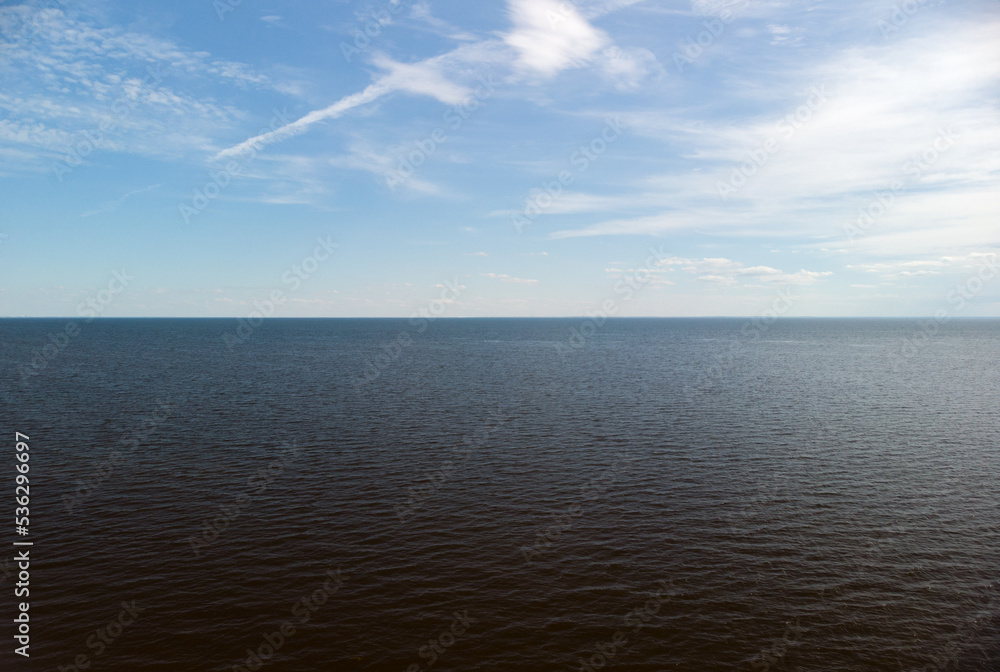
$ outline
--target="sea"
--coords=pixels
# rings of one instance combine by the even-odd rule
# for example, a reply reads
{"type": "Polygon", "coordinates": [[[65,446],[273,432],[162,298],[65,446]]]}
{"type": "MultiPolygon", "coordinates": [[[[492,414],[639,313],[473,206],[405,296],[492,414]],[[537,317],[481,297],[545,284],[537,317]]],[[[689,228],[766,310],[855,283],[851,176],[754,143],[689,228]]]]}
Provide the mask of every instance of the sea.
{"type": "Polygon", "coordinates": [[[0,560],[1,670],[182,672],[461,671],[1000,671],[1000,319],[611,319],[593,318],[534,319],[0,319],[0,415],[5,519],[0,560]],[[30,487],[28,524],[15,528],[15,478],[30,487]],[[28,603],[30,658],[17,655],[20,603],[28,603]],[[30,552],[27,582],[14,558],[30,552]],[[31,595],[14,597],[19,582],[31,595]]]}

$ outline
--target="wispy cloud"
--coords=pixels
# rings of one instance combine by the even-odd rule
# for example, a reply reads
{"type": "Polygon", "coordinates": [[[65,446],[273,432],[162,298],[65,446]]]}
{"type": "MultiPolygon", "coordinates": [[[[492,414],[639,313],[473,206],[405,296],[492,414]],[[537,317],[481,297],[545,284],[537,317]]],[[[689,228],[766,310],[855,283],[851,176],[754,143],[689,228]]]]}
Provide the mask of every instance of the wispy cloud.
{"type": "MultiPolygon", "coordinates": [[[[275,257],[282,256],[272,234],[326,227],[335,221],[351,228],[358,251],[407,243],[421,249],[421,262],[395,256],[344,255],[337,298],[317,290],[310,310],[348,310],[350,314],[401,314],[412,302],[407,286],[426,287],[442,276],[420,274],[438,267],[484,283],[461,309],[483,314],[563,314],[569,307],[594,305],[592,293],[639,274],[666,291],[646,293],[631,310],[673,314],[744,314],[746,305],[782,285],[808,287],[802,295],[824,297],[818,311],[852,311],[866,301],[871,314],[927,308],[928,295],[976,271],[977,255],[1000,250],[996,180],[1000,170],[1000,54],[995,47],[1000,21],[985,0],[960,8],[929,2],[888,35],[875,24],[890,13],[887,5],[816,0],[698,0],[670,3],[635,0],[506,0],[491,7],[412,0],[277,12],[245,5],[232,15],[246,30],[201,30],[157,4],[140,13],[122,0],[56,3],[25,2],[0,8],[0,176],[26,188],[8,190],[10,240],[29,241],[36,235],[16,218],[29,197],[48,192],[55,164],[87,166],[56,186],[62,196],[35,205],[46,221],[61,222],[57,204],[75,196],[81,218],[123,228],[131,218],[104,215],[158,205],[163,194],[190,207],[205,203],[203,222],[252,227],[275,257]],[[634,251],[669,243],[674,259],[649,269],[629,269],[634,251]],[[693,44],[703,49],[696,61],[678,70],[671,54],[693,44]],[[510,214],[539,213],[521,237],[509,226],[510,214]],[[612,144],[598,134],[606,119],[620,119],[623,132],[612,144]],[[154,181],[163,193],[142,195],[137,187],[154,181]],[[860,234],[844,232],[865,217],[860,234]],[[740,183],[723,197],[719,186],[740,183]],[[137,185],[135,174],[157,175],[137,185]],[[485,78],[491,95],[478,95],[485,78]]],[[[215,288],[242,274],[236,262],[219,259],[204,264],[215,288]]],[[[170,273],[129,235],[120,248],[162,274],[170,273]]],[[[217,298],[250,300],[254,293],[226,290],[217,298]]],[[[196,240],[212,240],[214,226],[188,232],[196,240]]],[[[197,309],[216,314],[226,302],[200,302],[197,309]]],[[[4,311],[34,311],[30,296],[4,311]]],[[[174,289],[175,307],[193,298],[174,289]]],[[[996,305],[984,297],[976,311],[996,305]]]]}
{"type": "Polygon", "coordinates": [[[159,188],[162,185],[156,184],[128,192],[117,198],[104,204],[99,208],[81,213],[82,218],[115,211],[132,196],[159,188]]]}
{"type": "MultiPolygon", "coordinates": [[[[966,240],[982,240],[981,223],[1000,214],[995,203],[984,196],[1000,167],[1000,113],[989,96],[1000,83],[1000,63],[995,46],[998,21],[969,23],[954,19],[948,41],[930,40],[918,34],[894,44],[846,48],[825,61],[806,63],[765,90],[750,85],[743,104],[775,111],[729,118],[709,110],[631,111],[621,115],[629,130],[681,152],[680,168],[633,181],[633,192],[610,195],[565,193],[549,212],[616,212],[640,209],[648,211],[635,216],[604,219],[585,226],[555,231],[553,238],[617,235],[658,235],[687,229],[739,235],[752,231],[780,235],[842,237],[843,223],[895,181],[905,182],[906,190],[858,250],[884,251],[927,230],[926,250],[938,242],[949,226],[970,227],[966,240]],[[829,91],[828,102],[799,121],[795,117],[808,97],[811,86],[829,91]],[[743,166],[750,175],[738,192],[723,203],[718,188],[743,166]],[[955,139],[945,153],[934,149],[940,133],[952,133],[955,139]],[[778,150],[761,153],[769,140],[778,150]]],[[[740,102],[738,91],[725,104],[740,102]]]]}
{"type": "Polygon", "coordinates": [[[912,279],[924,276],[957,275],[967,274],[971,271],[986,266],[995,267],[1000,256],[997,251],[980,251],[958,256],[944,256],[932,258],[905,260],[898,260],[849,265],[848,269],[876,274],[887,282],[912,279]]]}
{"type": "Polygon", "coordinates": [[[37,15],[32,5],[0,7],[0,28],[8,39],[0,44],[0,61],[5,63],[0,109],[6,118],[0,122],[0,143],[18,147],[21,155],[6,154],[16,168],[30,170],[60,159],[81,141],[90,140],[93,150],[175,158],[203,152],[213,146],[213,137],[245,116],[233,105],[221,104],[203,93],[205,85],[228,86],[232,91],[275,90],[269,77],[240,62],[214,58],[206,52],[189,50],[172,41],[116,26],[98,26],[70,4],[66,10],[48,9],[37,15]]]}
{"type": "Polygon", "coordinates": [[[238,144],[221,151],[216,155],[216,159],[242,154],[253,148],[268,145],[306,132],[312,125],[325,120],[337,118],[348,111],[363,104],[371,102],[391,91],[391,87],[381,81],[370,85],[361,92],[347,96],[325,108],[311,112],[297,120],[275,130],[252,137],[238,144]]]}
{"type": "Polygon", "coordinates": [[[810,285],[822,278],[833,275],[832,271],[810,271],[803,269],[792,274],[767,266],[747,266],[742,263],[725,258],[707,258],[695,259],[671,257],[660,262],[661,266],[670,267],[677,266],[682,270],[697,277],[700,281],[729,286],[738,284],[742,280],[750,280],[764,283],[802,285],[810,285]]]}
{"type": "Polygon", "coordinates": [[[527,279],[515,277],[506,274],[484,273],[481,276],[507,283],[524,284],[528,284],[533,285],[538,283],[538,279],[527,279]]]}
{"type": "MultiPolygon", "coordinates": [[[[362,91],[345,96],[329,106],[312,112],[280,129],[260,134],[219,152],[216,159],[245,152],[251,147],[271,144],[305,132],[316,123],[340,117],[348,112],[396,92],[430,97],[448,105],[459,105],[469,101],[483,67],[496,67],[511,73],[532,73],[548,78],[564,70],[593,63],[601,69],[615,88],[632,89],[659,68],[654,55],[647,49],[616,47],[605,33],[591,25],[573,4],[556,0],[508,0],[508,10],[513,27],[499,39],[489,38],[469,42],[441,55],[410,63],[399,62],[380,52],[373,52],[371,63],[382,72],[362,91]]],[[[595,5],[595,15],[631,4],[627,2],[595,5]]],[[[417,15],[429,21],[429,10],[421,4],[413,8],[417,15]]]]}

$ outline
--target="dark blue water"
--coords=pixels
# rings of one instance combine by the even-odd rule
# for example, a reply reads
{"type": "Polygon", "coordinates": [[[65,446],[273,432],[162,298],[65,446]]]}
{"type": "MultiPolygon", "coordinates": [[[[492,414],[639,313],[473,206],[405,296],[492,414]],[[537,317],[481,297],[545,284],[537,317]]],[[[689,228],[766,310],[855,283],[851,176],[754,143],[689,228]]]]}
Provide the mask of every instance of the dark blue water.
{"type": "MultiPolygon", "coordinates": [[[[27,538],[4,530],[5,561],[14,540],[31,540],[31,669],[95,670],[636,670],[1000,670],[998,385],[1000,321],[833,320],[621,319],[597,325],[580,320],[467,320],[411,324],[406,320],[275,320],[239,331],[235,320],[97,320],[66,331],[67,320],[0,320],[0,388],[7,488],[13,496],[14,431],[30,435],[31,523],[27,538]]],[[[9,563],[0,575],[4,670],[13,660],[14,576],[9,563]]]]}

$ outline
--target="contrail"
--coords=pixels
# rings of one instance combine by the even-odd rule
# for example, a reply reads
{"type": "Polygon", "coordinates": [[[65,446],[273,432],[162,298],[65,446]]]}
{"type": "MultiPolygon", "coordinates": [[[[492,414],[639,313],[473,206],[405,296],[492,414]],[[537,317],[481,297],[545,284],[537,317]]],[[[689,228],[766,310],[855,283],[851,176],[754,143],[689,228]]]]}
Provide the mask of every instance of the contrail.
{"type": "Polygon", "coordinates": [[[249,149],[259,147],[303,133],[314,123],[327,119],[336,118],[353,108],[370,102],[392,91],[395,88],[383,80],[370,85],[360,92],[345,97],[333,104],[325,108],[311,112],[299,119],[275,130],[252,137],[237,145],[220,151],[214,158],[218,159],[243,153],[249,149]]]}

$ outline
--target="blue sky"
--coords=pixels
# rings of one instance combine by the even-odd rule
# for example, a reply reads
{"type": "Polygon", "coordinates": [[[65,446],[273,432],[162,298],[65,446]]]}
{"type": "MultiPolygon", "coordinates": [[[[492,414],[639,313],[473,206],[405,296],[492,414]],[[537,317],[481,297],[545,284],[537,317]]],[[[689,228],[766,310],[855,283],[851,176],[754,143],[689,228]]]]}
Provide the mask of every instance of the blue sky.
{"type": "Polygon", "coordinates": [[[830,316],[999,315],[1000,217],[1000,2],[986,1],[580,0],[314,2],[234,0],[133,2],[48,0],[0,6],[0,316],[75,316],[90,299],[104,316],[247,316],[280,290],[274,316],[409,316],[431,304],[443,316],[576,316],[609,308],[615,315],[759,315],[784,295],[783,314],[830,316]]]}

